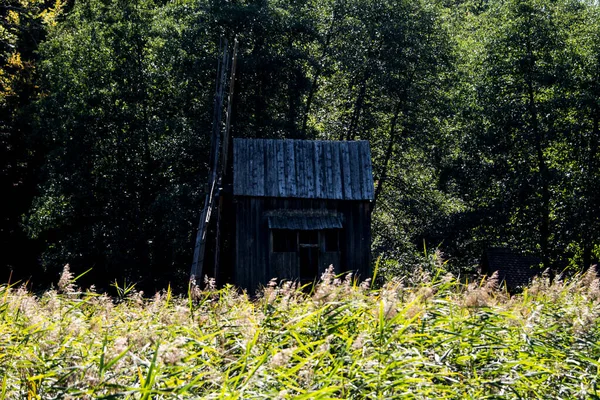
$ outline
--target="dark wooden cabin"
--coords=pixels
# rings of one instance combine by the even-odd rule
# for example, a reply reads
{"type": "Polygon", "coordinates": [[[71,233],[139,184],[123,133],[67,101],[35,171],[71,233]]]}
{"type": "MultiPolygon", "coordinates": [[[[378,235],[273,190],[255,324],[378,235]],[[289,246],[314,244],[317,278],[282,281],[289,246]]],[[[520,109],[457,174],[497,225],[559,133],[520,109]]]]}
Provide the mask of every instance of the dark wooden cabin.
{"type": "Polygon", "coordinates": [[[332,141],[233,139],[233,202],[235,209],[234,267],[232,273],[235,284],[252,291],[275,277],[281,280],[296,280],[304,283],[314,281],[329,265],[333,265],[336,272],[352,271],[363,279],[370,277],[371,207],[374,194],[370,149],[367,141],[332,141]]]}

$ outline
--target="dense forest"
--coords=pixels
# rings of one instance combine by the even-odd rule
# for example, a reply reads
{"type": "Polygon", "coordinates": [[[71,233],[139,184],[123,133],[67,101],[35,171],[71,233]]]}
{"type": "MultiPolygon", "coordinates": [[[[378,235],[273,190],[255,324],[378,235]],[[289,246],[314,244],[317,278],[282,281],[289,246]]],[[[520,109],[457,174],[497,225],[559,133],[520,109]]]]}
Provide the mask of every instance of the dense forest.
{"type": "Polygon", "coordinates": [[[117,279],[153,289],[187,279],[207,174],[215,80],[220,41],[238,39],[239,45],[231,134],[238,137],[370,140],[376,192],[373,214],[373,254],[387,273],[401,273],[441,252],[452,271],[474,271],[486,247],[506,246],[539,256],[544,267],[582,269],[600,256],[600,6],[593,0],[171,0],[3,0],[0,10],[0,191],[3,199],[0,214],[0,281],[23,279],[42,285],[54,280],[67,262],[76,273],[91,269],[86,278],[102,287],[117,279]]]}

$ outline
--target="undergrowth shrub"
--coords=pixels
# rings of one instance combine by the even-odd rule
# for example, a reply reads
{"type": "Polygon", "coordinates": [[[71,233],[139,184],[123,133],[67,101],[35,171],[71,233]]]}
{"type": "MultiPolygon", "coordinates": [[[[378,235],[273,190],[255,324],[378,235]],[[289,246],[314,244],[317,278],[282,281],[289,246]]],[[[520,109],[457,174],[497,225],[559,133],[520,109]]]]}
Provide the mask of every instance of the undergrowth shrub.
{"type": "Polygon", "coordinates": [[[36,296],[22,287],[0,286],[0,399],[38,398],[87,399],[279,398],[316,399],[347,398],[403,398],[436,399],[531,398],[578,399],[597,398],[600,351],[600,283],[594,270],[569,279],[540,277],[518,295],[511,296],[500,287],[497,276],[465,284],[448,274],[417,271],[408,278],[390,280],[375,290],[368,281],[360,285],[349,276],[335,276],[328,270],[310,294],[293,283],[272,281],[253,299],[232,287],[203,290],[192,284],[188,298],[174,296],[168,289],[148,299],[130,287],[117,299],[77,287],[67,269],[57,289],[36,296]]]}

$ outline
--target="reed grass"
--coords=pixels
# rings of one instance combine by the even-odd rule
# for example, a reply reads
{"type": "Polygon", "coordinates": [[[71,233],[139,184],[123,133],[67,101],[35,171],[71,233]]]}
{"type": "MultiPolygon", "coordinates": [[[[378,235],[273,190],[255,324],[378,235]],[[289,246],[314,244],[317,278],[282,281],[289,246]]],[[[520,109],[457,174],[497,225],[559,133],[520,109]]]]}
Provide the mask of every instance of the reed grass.
{"type": "Polygon", "coordinates": [[[173,296],[168,289],[149,299],[129,288],[122,288],[119,299],[77,288],[67,270],[58,288],[37,296],[22,287],[0,286],[0,399],[187,399],[191,398],[282,399],[396,398],[419,399],[598,399],[597,385],[600,369],[600,286],[594,270],[568,280],[540,278],[518,295],[511,296],[498,287],[497,277],[466,284],[449,275],[414,273],[410,281],[392,280],[377,289],[355,283],[350,277],[336,277],[328,270],[310,294],[290,284],[272,282],[253,300],[231,288],[202,290],[193,285],[187,298],[173,296]]]}

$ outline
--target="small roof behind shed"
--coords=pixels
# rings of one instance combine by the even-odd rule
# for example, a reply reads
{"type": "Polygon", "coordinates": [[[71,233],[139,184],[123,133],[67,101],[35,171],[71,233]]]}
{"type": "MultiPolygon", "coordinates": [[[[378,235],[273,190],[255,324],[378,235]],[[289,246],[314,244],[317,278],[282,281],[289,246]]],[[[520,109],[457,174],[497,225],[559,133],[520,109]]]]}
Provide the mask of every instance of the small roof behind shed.
{"type": "Polygon", "coordinates": [[[494,272],[498,270],[500,280],[505,281],[508,288],[512,289],[525,286],[530,283],[531,279],[535,276],[544,272],[540,266],[541,259],[533,255],[526,255],[509,248],[489,248],[485,253],[483,263],[487,273],[490,275],[494,272]]]}
{"type": "Polygon", "coordinates": [[[374,196],[374,187],[369,143],[365,141],[319,141],[297,140],[255,139],[236,139],[233,144],[233,187],[234,195],[244,196],[306,198],[352,200],[372,200],[374,196]]]}

